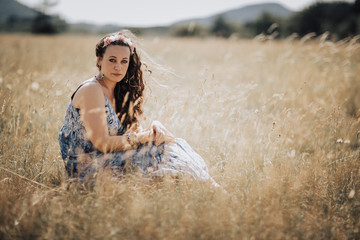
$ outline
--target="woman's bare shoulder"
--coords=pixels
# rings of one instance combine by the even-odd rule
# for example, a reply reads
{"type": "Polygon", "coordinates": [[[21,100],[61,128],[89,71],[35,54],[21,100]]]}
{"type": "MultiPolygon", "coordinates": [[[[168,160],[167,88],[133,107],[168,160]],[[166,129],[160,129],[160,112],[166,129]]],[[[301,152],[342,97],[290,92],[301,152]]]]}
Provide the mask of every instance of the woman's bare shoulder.
{"type": "Polygon", "coordinates": [[[104,105],[105,100],[104,99],[104,95],[101,86],[97,81],[93,80],[89,79],[91,80],[84,81],[80,86],[81,86],[76,92],[72,101],[74,106],[78,108],[81,108],[81,106],[89,102],[89,101],[94,103],[99,102],[99,105],[104,105]]]}
{"type": "Polygon", "coordinates": [[[92,94],[94,92],[92,91],[98,92],[102,92],[102,89],[100,84],[95,80],[90,79],[85,81],[84,81],[81,86],[79,90],[77,91],[89,92],[89,90],[92,94]]]}

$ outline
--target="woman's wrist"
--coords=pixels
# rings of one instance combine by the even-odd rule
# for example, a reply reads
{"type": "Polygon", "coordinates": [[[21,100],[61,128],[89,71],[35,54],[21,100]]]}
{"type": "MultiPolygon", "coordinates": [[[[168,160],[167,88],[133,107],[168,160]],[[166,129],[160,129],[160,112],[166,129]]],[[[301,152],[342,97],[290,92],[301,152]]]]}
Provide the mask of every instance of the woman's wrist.
{"type": "Polygon", "coordinates": [[[138,134],[134,132],[130,132],[132,133],[127,133],[126,135],[128,143],[129,143],[132,148],[137,148],[139,146],[140,142],[138,136],[138,134]]]}

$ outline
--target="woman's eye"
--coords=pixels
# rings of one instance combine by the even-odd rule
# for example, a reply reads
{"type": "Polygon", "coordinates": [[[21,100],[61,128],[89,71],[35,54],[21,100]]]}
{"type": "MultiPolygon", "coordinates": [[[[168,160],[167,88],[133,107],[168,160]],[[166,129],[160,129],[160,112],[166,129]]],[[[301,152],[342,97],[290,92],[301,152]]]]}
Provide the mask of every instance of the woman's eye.
{"type": "Polygon", "coordinates": [[[123,60],[122,63],[125,64],[129,62],[127,60],[123,60]]]}
{"type": "Polygon", "coordinates": [[[115,59],[111,59],[108,61],[112,62],[115,62],[115,59]]]}

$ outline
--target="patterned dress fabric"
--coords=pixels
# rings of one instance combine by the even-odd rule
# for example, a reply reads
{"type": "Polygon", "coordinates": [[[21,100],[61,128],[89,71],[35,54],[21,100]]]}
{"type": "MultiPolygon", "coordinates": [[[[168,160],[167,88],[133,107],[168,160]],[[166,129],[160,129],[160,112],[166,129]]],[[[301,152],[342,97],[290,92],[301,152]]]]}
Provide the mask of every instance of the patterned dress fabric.
{"type": "MultiPolygon", "coordinates": [[[[194,151],[184,139],[176,138],[174,143],[164,144],[157,146],[153,143],[148,143],[140,146],[136,149],[131,150],[107,153],[103,153],[96,149],[88,138],[86,137],[84,124],[80,118],[80,109],[75,108],[70,100],[70,102],[66,111],[65,120],[58,136],[62,159],[64,160],[66,171],[70,177],[79,177],[82,181],[86,177],[90,177],[101,169],[108,167],[114,170],[113,172],[123,173],[129,164],[145,174],[149,174],[153,176],[176,175],[188,175],[197,180],[205,181],[209,181],[215,186],[219,186],[209,175],[207,166],[201,156],[194,151]]],[[[106,104],[105,105],[109,135],[122,135],[127,131],[125,130],[108,100],[104,95],[106,104]]]]}

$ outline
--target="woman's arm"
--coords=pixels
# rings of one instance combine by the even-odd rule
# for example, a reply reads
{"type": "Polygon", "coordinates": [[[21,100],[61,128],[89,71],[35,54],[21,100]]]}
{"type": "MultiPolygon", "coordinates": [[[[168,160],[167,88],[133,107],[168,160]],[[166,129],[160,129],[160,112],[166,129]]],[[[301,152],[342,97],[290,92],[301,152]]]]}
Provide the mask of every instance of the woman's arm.
{"type": "MultiPolygon", "coordinates": [[[[119,136],[110,136],[108,132],[107,119],[105,111],[105,101],[103,92],[100,86],[94,82],[90,82],[80,88],[74,97],[73,102],[74,106],[80,109],[81,119],[84,123],[86,135],[93,144],[95,148],[102,152],[106,152],[123,151],[132,149],[136,146],[130,144],[129,139],[130,135],[126,134],[119,136]]],[[[136,134],[140,143],[144,143],[152,140],[153,139],[151,131],[143,131],[136,134]]]]}

